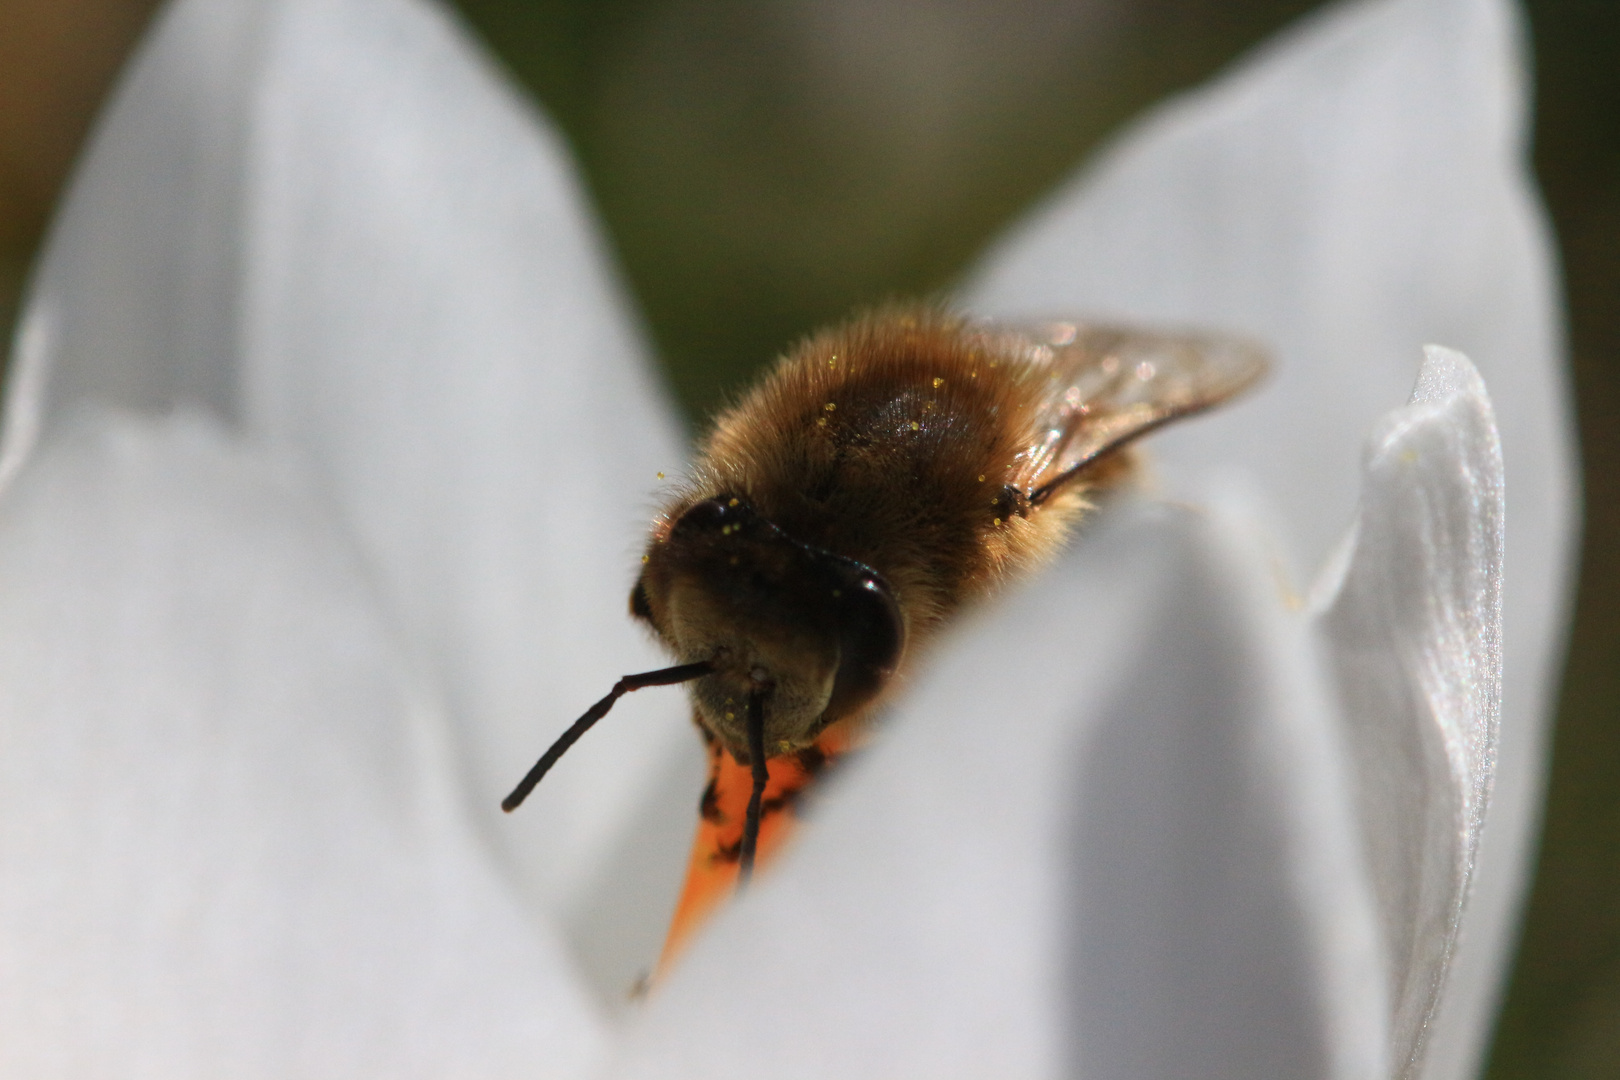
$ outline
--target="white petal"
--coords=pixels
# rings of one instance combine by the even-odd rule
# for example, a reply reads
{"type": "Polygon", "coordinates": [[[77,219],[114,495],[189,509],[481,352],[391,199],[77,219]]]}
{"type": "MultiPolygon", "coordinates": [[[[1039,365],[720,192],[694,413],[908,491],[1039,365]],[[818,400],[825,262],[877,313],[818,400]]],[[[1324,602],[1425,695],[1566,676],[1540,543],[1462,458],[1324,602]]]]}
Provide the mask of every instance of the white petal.
{"type": "Polygon", "coordinates": [[[181,403],[210,409],[283,464],[356,546],[390,626],[423,682],[442,698],[456,733],[454,761],[482,827],[528,893],[536,918],[560,917],[603,991],[613,1000],[656,953],[681,868],[701,762],[682,709],[626,703],[515,818],[501,816],[495,805],[554,735],[622,673],[660,662],[622,612],[657,470],[675,473],[680,453],[668,410],[656,393],[561,143],[438,10],[412,0],[186,0],[163,13],[102,122],[54,231],[23,322],[3,467],[15,474],[35,433],[86,399],[160,412],[181,403]]]}
{"type": "Polygon", "coordinates": [[[1502,458],[1491,406],[1477,372],[1462,354],[1431,346],[1410,405],[1389,415],[1368,445],[1361,507],[1352,553],[1322,623],[1360,773],[1360,807],[1383,918],[1394,1008],[1393,1059],[1415,1070],[1454,948],[1477,852],[1495,765],[1501,684],[1501,605],[1503,518],[1502,458]]]}
{"type": "Polygon", "coordinates": [[[557,734],[625,672],[666,664],[625,611],[661,470],[676,475],[682,460],[672,418],[627,321],[563,149],[436,14],[397,0],[287,0],[266,32],[277,63],[261,77],[248,195],[244,407],[249,427],[289,454],[340,508],[390,604],[406,624],[414,652],[443,687],[467,749],[467,782],[483,824],[543,909],[562,917],[610,1000],[618,1000],[657,953],[679,883],[704,766],[680,694],[638,695],[592,732],[517,815],[501,815],[497,804],[557,734]]]}
{"type": "Polygon", "coordinates": [[[164,421],[98,412],[54,427],[0,506],[0,966],[0,1074],[19,1077],[580,1076],[602,1049],[604,1030],[555,938],[534,930],[481,850],[444,781],[444,717],[408,670],[346,545],[320,507],[210,421],[184,413],[164,421]]]}
{"type": "Polygon", "coordinates": [[[1171,508],[1122,506],[1052,573],[954,638],[871,752],[838,778],[800,845],[742,901],[724,913],[650,1003],[616,1076],[937,1077],[1380,1076],[1386,1012],[1375,922],[1332,711],[1316,677],[1305,622],[1286,612],[1264,558],[1225,520],[1171,508]]]}
{"type": "Polygon", "coordinates": [[[1514,521],[1504,595],[1506,672],[1495,808],[1481,841],[1475,897],[1430,1048],[1429,1077],[1472,1076],[1490,1019],[1523,884],[1528,835],[1539,796],[1545,726],[1565,618],[1574,514],[1572,446],[1546,230],[1526,180],[1523,81],[1517,13],[1501,0],[1365,0],[1330,8],[1271,45],[1214,86],[1164,106],[1011,236],[988,260],[969,293],[975,305],[993,313],[1096,314],[1219,325],[1254,333],[1275,345],[1280,365],[1269,385],[1249,400],[1168,433],[1152,449],[1171,488],[1189,492],[1206,463],[1249,468],[1279,505],[1304,567],[1323,557],[1350,519],[1362,435],[1405,390],[1415,348],[1435,339],[1459,346],[1475,359],[1496,397],[1514,521]]]}

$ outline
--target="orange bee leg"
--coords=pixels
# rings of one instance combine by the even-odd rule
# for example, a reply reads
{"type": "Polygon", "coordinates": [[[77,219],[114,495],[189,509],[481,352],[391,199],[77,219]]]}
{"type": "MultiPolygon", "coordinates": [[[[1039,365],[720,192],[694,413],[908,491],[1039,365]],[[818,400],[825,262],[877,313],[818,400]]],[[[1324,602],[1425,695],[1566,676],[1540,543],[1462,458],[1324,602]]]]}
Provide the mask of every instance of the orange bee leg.
{"type": "MultiPolygon", "coordinates": [[[[709,745],[709,779],[700,803],[700,817],[690,856],[687,876],[658,965],[659,974],[666,972],[710,914],[738,887],[746,813],[753,787],[751,767],[740,763],[715,740],[709,745]]],[[[826,729],[810,748],[767,759],[768,778],[762,799],[756,866],[765,866],[784,845],[796,825],[795,802],[821,772],[851,748],[851,731],[842,722],[826,729]]]]}

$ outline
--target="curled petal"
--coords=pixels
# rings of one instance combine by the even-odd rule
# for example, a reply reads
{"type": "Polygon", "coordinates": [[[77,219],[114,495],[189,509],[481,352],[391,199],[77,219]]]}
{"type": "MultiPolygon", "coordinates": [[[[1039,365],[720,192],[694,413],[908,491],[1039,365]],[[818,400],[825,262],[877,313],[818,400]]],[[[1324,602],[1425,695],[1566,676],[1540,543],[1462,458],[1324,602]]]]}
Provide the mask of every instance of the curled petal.
{"type": "Polygon", "coordinates": [[[1465,356],[1430,346],[1410,405],[1389,415],[1372,437],[1365,458],[1361,511],[1341,575],[1320,624],[1343,703],[1347,737],[1355,751],[1362,821],[1381,913],[1393,1000],[1393,1057],[1405,1075],[1415,1075],[1450,962],[1472,876],[1495,768],[1501,697],[1501,607],[1504,506],[1502,456],[1492,409],[1478,374],[1465,356]]]}

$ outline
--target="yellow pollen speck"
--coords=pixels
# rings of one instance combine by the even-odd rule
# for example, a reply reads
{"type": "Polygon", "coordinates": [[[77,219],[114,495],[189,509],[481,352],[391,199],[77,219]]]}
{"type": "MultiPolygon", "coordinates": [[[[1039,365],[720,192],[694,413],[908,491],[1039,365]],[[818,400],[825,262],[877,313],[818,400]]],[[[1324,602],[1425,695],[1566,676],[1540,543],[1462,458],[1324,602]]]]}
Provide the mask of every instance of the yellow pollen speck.
{"type": "Polygon", "coordinates": [[[913,420],[910,424],[910,430],[916,431],[920,429],[919,423],[913,420]]]}
{"type": "Polygon", "coordinates": [[[993,519],[993,525],[998,528],[1001,524],[1002,519],[998,517],[993,519]]]}
{"type": "Polygon", "coordinates": [[[665,478],[665,474],[661,471],[656,473],[657,478],[661,480],[665,478]]]}
{"type": "Polygon", "coordinates": [[[827,423],[826,417],[822,417],[817,419],[817,425],[820,426],[825,427],[827,423]]]}
{"type": "Polygon", "coordinates": [[[936,389],[942,386],[944,381],[942,377],[935,377],[933,380],[933,385],[936,389]]]}
{"type": "Polygon", "coordinates": [[[789,742],[784,740],[779,742],[779,752],[784,754],[792,752],[793,748],[792,744],[789,742]]]}
{"type": "Polygon", "coordinates": [[[978,477],[978,482],[984,482],[985,478],[985,474],[980,474],[978,477]]]}
{"type": "Polygon", "coordinates": [[[650,558],[649,556],[644,554],[641,558],[641,562],[644,564],[648,563],[650,558]]]}
{"type": "Polygon", "coordinates": [[[830,412],[835,410],[836,406],[834,402],[829,402],[824,406],[824,410],[830,412]]]}
{"type": "Polygon", "coordinates": [[[970,371],[970,378],[977,378],[977,371],[970,371]]]}
{"type": "Polygon", "coordinates": [[[727,720],[735,720],[735,713],[728,710],[725,715],[727,720]]]}
{"type": "Polygon", "coordinates": [[[734,497],[728,501],[728,506],[735,507],[739,505],[739,499],[734,497]]]}

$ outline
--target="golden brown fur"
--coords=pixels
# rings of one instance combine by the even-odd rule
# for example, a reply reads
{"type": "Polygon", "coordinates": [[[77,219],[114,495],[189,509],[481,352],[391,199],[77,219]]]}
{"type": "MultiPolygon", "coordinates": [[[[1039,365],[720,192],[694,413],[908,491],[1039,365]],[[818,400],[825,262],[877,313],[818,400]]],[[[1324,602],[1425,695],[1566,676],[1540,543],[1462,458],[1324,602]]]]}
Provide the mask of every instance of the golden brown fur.
{"type": "MultiPolygon", "coordinates": [[[[653,626],[683,662],[727,656],[731,670],[694,686],[700,721],[742,760],[748,755],[742,738],[741,703],[767,672],[772,690],[768,745],[783,750],[805,746],[834,716],[820,714],[840,657],[829,636],[789,612],[755,610],[773,604],[725,605],[709,587],[726,566],[698,571],[692,554],[674,554],[668,542],[672,527],[691,507],[719,495],[738,497],[794,541],[868,566],[887,580],[901,617],[905,662],[951,614],[1053,554],[1084,507],[1083,483],[1073,483],[1038,507],[1029,506],[1031,447],[1039,444],[1050,419],[1051,374],[1005,338],[976,331],[953,314],[930,307],[885,309],[815,335],[790,352],[741,402],[718,417],[688,483],[655,524],[632,609],[653,626]]],[[[780,576],[789,572],[763,550],[740,543],[728,565],[780,576]]],[[[1116,455],[1097,464],[1116,478],[1125,471],[1116,455]]]]}
{"type": "Polygon", "coordinates": [[[1019,456],[1038,440],[1041,403],[1049,385],[1045,373],[1009,353],[985,352],[986,343],[964,334],[962,319],[935,308],[883,310],[814,335],[792,351],[736,406],[720,416],[701,453],[686,500],[721,489],[746,492],[763,515],[793,537],[871,565],[889,578],[915,641],[962,605],[1053,554],[1083,505],[1079,486],[1026,516],[1008,512],[1004,487],[1023,487],[1019,456]]]}

